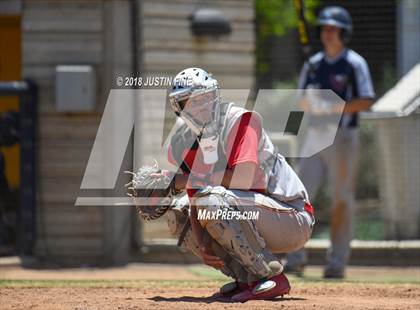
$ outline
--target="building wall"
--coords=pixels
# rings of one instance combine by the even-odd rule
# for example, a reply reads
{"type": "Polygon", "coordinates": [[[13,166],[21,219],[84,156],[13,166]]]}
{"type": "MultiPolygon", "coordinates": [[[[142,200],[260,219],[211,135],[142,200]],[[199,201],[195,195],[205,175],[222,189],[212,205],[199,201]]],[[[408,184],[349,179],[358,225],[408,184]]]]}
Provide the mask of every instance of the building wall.
{"type": "MultiPolygon", "coordinates": [[[[141,62],[141,76],[168,76],[173,77],[184,68],[193,67],[201,67],[217,78],[222,89],[249,89],[254,87],[254,53],[255,49],[254,18],[254,5],[252,0],[221,0],[207,1],[197,0],[193,1],[185,0],[143,0],[141,8],[141,31],[142,39],[140,48],[141,62]],[[218,37],[197,37],[192,34],[189,17],[199,8],[212,8],[222,11],[231,24],[232,30],[231,34],[218,37]]],[[[153,124],[162,121],[158,111],[153,109],[153,105],[148,101],[141,105],[140,119],[136,120],[144,127],[152,128],[153,124]]],[[[137,149],[137,161],[142,161],[141,155],[146,163],[159,151],[148,146],[157,138],[153,135],[142,134],[145,130],[136,132],[141,135],[146,149],[137,149]]],[[[165,122],[165,131],[170,130],[174,119],[173,113],[166,106],[165,122]]],[[[229,101],[236,98],[224,98],[229,101]]]]}
{"type": "MultiPolygon", "coordinates": [[[[168,76],[173,77],[184,68],[193,67],[200,67],[210,72],[219,82],[222,89],[249,89],[254,87],[255,78],[254,71],[255,61],[254,2],[250,0],[216,0],[210,1],[192,0],[143,0],[141,7],[141,33],[142,39],[139,47],[141,59],[140,72],[141,76],[168,76]],[[230,22],[232,30],[231,34],[218,37],[196,37],[191,33],[189,16],[198,8],[214,8],[221,11],[230,22]]],[[[140,102],[138,117],[136,123],[135,139],[142,142],[135,144],[135,165],[151,164],[155,158],[162,164],[167,164],[165,152],[161,144],[155,142],[166,138],[175,120],[174,114],[167,105],[164,115],[158,109],[159,99],[148,98],[145,102],[140,102]],[[157,126],[165,121],[163,135],[157,126]]],[[[166,222],[164,218],[143,225],[142,238],[146,241],[157,238],[164,238],[168,236],[166,222]]],[[[237,100],[234,96],[224,100],[237,100]]],[[[169,164],[168,168],[175,168],[169,164]]]]}
{"type": "Polygon", "coordinates": [[[225,88],[246,87],[253,87],[254,57],[254,17],[253,2],[248,0],[229,0],[201,1],[177,0],[173,1],[161,0],[154,1],[150,0],[144,0],[142,6],[142,25],[143,43],[142,48],[143,65],[142,72],[149,74],[174,74],[186,67],[195,65],[200,66],[214,74],[225,88]],[[231,22],[232,34],[218,38],[200,38],[194,37],[190,30],[189,16],[197,9],[202,7],[219,9],[231,22]]]}
{"type": "MultiPolygon", "coordinates": [[[[75,207],[74,202],[79,193],[79,188],[109,90],[112,85],[117,63],[119,71],[129,70],[130,61],[124,53],[117,56],[115,50],[116,36],[122,37],[118,30],[128,32],[128,26],[124,23],[128,14],[128,1],[48,1],[34,0],[24,2],[22,16],[22,39],[23,77],[34,79],[39,86],[38,129],[38,175],[37,238],[36,253],[38,257],[62,264],[97,263],[112,262],[114,253],[110,248],[115,241],[112,236],[118,228],[110,222],[113,217],[108,209],[97,207],[75,207]],[[92,65],[97,73],[96,110],[88,113],[61,113],[56,110],[54,94],[55,80],[55,66],[60,64],[81,64],[92,65]],[[116,28],[115,17],[120,25],[116,28]]],[[[119,43],[122,50],[127,50],[128,40],[119,43]]],[[[118,222],[118,216],[113,221],[118,222]]]]}
{"type": "MultiPolygon", "coordinates": [[[[60,264],[111,264],[126,261],[130,253],[130,234],[132,222],[132,208],[74,207],[75,198],[84,194],[79,189],[108,94],[110,89],[115,87],[116,76],[130,76],[133,68],[131,61],[132,54],[130,20],[130,0],[59,1],[47,0],[24,1],[22,8],[22,45],[23,77],[34,79],[39,86],[38,175],[37,236],[36,253],[39,258],[60,264]],[[97,99],[95,111],[87,113],[61,113],[56,110],[54,94],[55,80],[55,66],[65,64],[91,64],[96,70],[97,99]]],[[[144,76],[148,75],[171,76],[185,67],[200,66],[212,72],[226,88],[248,88],[253,86],[254,54],[253,2],[235,0],[221,1],[139,0],[139,44],[137,48],[139,75],[144,76]],[[194,38],[190,32],[188,16],[200,6],[217,7],[232,21],[233,31],[231,35],[220,38],[194,38]]],[[[154,106],[153,102],[141,103],[138,113],[140,122],[154,122],[154,106]]],[[[146,150],[142,149],[140,153],[145,154],[146,150]]],[[[145,139],[137,135],[136,139],[145,139]]]]}

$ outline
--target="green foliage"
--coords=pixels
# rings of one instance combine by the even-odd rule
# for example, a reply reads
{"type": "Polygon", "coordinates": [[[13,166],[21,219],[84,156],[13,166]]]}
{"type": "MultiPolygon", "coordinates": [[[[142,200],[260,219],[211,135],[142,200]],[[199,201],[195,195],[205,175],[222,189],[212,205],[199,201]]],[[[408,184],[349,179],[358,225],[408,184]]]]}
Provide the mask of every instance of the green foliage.
{"type": "Polygon", "coordinates": [[[394,66],[388,62],[386,62],[383,67],[382,70],[382,76],[378,89],[377,95],[379,95],[378,97],[386,92],[394,86],[398,81],[396,71],[394,66]]]}
{"type": "Polygon", "coordinates": [[[379,194],[378,183],[377,165],[376,161],[378,160],[378,152],[375,137],[375,124],[372,122],[366,121],[362,119],[360,122],[359,132],[360,144],[358,163],[358,167],[356,189],[356,199],[378,199],[379,194]]]}
{"type": "MultiPolygon", "coordinates": [[[[256,0],[256,14],[259,21],[259,26],[258,35],[262,38],[266,38],[273,35],[276,36],[283,36],[290,29],[297,27],[298,19],[296,11],[292,0],[256,0]]],[[[305,0],[305,16],[309,24],[314,23],[316,19],[314,12],[315,8],[317,8],[320,2],[319,0],[305,0]]]]}
{"type": "Polygon", "coordinates": [[[299,76],[297,75],[294,76],[288,80],[274,81],[273,83],[274,89],[295,89],[297,84],[298,84],[298,80],[299,76]]]}
{"type": "MultiPolygon", "coordinates": [[[[257,23],[256,38],[257,42],[256,59],[257,57],[256,65],[257,75],[261,76],[268,72],[270,64],[267,58],[269,54],[269,39],[273,37],[283,37],[289,30],[297,28],[298,24],[298,18],[293,0],[255,0],[255,7],[257,23]]],[[[320,0],[304,0],[305,10],[305,16],[308,24],[313,24],[316,20],[315,10],[320,4],[320,0]]]]}
{"type": "Polygon", "coordinates": [[[385,225],[383,219],[358,219],[355,221],[354,234],[354,238],[361,240],[384,240],[385,234],[385,225]]]}

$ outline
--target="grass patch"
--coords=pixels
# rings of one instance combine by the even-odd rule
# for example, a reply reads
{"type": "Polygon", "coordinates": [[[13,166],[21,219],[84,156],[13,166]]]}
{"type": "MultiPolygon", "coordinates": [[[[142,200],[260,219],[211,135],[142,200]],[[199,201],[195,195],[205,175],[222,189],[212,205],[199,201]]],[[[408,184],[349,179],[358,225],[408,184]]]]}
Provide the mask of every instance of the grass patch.
{"type": "Polygon", "coordinates": [[[384,240],[385,232],[385,222],[381,219],[359,219],[355,221],[354,236],[355,239],[364,240],[384,240]]]}
{"type": "MultiPolygon", "coordinates": [[[[384,240],[385,234],[385,224],[383,219],[369,219],[355,218],[354,225],[354,230],[353,239],[362,240],[384,240]]],[[[328,224],[318,224],[312,236],[312,239],[330,239],[330,228],[328,224]]]]}
{"type": "Polygon", "coordinates": [[[339,283],[360,284],[381,284],[385,285],[390,284],[414,284],[420,286],[420,282],[418,278],[414,275],[411,277],[406,276],[402,278],[398,276],[394,275],[386,276],[388,275],[378,276],[368,278],[361,276],[354,276],[343,279],[332,279],[326,280],[319,276],[308,273],[302,278],[291,275],[287,277],[292,281],[296,283],[296,282],[309,283],[309,282],[316,283],[335,284],[339,283]]]}
{"type": "MultiPolygon", "coordinates": [[[[293,275],[287,275],[290,280],[295,283],[352,283],[352,284],[356,283],[369,284],[373,283],[382,284],[416,284],[420,285],[420,274],[415,272],[411,274],[403,274],[392,272],[392,270],[388,273],[383,273],[372,275],[373,274],[365,275],[359,272],[349,272],[348,277],[342,280],[330,280],[326,281],[322,276],[322,268],[308,268],[305,272],[305,277],[297,277],[293,275]]],[[[231,279],[220,272],[210,267],[204,266],[193,266],[189,268],[190,272],[203,278],[210,281],[224,282],[225,283],[233,280],[231,279]]]]}
{"type": "MultiPolygon", "coordinates": [[[[127,288],[150,289],[175,288],[216,288],[231,280],[218,271],[212,268],[204,266],[192,266],[189,271],[203,278],[203,280],[146,280],[64,280],[38,280],[22,279],[16,280],[0,279],[0,288],[127,288]]],[[[305,273],[304,277],[298,277],[291,275],[287,275],[293,285],[299,286],[312,285],[333,286],[338,284],[343,285],[416,285],[420,286],[420,279],[418,273],[401,275],[395,274],[383,274],[372,276],[364,276],[360,274],[352,274],[347,278],[343,280],[329,280],[327,281],[323,279],[321,269],[313,269],[309,268],[305,273]]]]}
{"type": "Polygon", "coordinates": [[[210,267],[197,265],[198,266],[193,266],[189,268],[188,267],[188,271],[195,275],[202,277],[209,280],[222,281],[231,281],[231,279],[219,271],[215,269],[210,267]]]}
{"type": "MultiPolygon", "coordinates": [[[[195,288],[218,288],[229,280],[226,278],[223,280],[193,280],[189,281],[183,280],[170,280],[160,281],[140,280],[130,281],[120,280],[116,281],[106,280],[43,280],[0,280],[0,288],[128,288],[147,289],[184,288],[188,289],[195,288]]],[[[420,282],[413,279],[411,281],[407,279],[402,280],[397,278],[366,280],[353,278],[344,280],[330,280],[326,281],[317,276],[310,275],[300,278],[289,275],[289,279],[293,286],[297,287],[301,287],[317,285],[325,286],[348,285],[359,285],[363,286],[370,285],[418,285],[420,288],[420,282]]]]}
{"type": "MultiPolygon", "coordinates": [[[[0,279],[0,288],[132,288],[143,289],[184,288],[188,289],[195,288],[217,288],[224,284],[232,280],[224,275],[219,271],[207,266],[194,265],[188,268],[189,272],[200,277],[202,279],[194,280],[162,280],[152,279],[130,280],[64,280],[56,279],[52,280],[10,279],[0,279]]],[[[326,280],[322,278],[322,267],[308,267],[305,271],[305,276],[301,278],[291,275],[287,275],[293,286],[319,285],[321,286],[338,285],[415,285],[420,287],[420,272],[414,269],[413,272],[394,270],[390,267],[388,272],[377,271],[373,273],[372,271],[366,273],[363,269],[354,268],[348,272],[348,277],[343,280],[326,280]]]]}

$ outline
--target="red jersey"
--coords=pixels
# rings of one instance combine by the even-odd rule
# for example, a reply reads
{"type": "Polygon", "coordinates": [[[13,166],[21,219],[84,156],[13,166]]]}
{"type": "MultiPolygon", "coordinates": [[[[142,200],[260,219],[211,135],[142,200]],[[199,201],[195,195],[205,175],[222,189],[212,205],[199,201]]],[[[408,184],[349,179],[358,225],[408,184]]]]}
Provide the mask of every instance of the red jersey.
{"type": "MultiPolygon", "coordinates": [[[[232,170],[239,163],[251,162],[257,164],[257,169],[254,177],[252,189],[258,191],[264,192],[265,186],[265,179],[263,171],[259,166],[258,153],[258,146],[262,131],[261,125],[259,121],[256,117],[252,117],[252,112],[247,112],[238,120],[228,135],[226,148],[227,168],[232,170]]],[[[199,147],[196,149],[184,149],[182,157],[186,165],[190,168],[192,174],[205,175],[211,171],[213,164],[204,164],[203,155],[201,150],[199,147]]],[[[168,156],[171,163],[176,164],[176,163],[172,156],[171,146],[169,149],[168,156]]],[[[187,190],[189,197],[196,191],[189,189],[191,190],[187,190]]]]}

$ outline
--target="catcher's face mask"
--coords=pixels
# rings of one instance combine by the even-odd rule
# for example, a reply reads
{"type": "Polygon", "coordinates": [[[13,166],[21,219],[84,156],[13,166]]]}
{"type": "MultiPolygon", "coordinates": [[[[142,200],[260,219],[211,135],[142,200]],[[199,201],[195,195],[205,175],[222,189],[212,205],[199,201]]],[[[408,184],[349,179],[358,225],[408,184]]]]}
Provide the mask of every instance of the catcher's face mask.
{"type": "Polygon", "coordinates": [[[169,100],[172,108],[177,115],[182,118],[190,129],[197,135],[200,147],[203,153],[205,163],[210,164],[218,160],[217,154],[218,138],[220,131],[220,93],[217,80],[213,79],[207,72],[199,68],[189,68],[182,71],[175,77],[172,91],[169,95],[169,100]]]}
{"type": "Polygon", "coordinates": [[[220,97],[218,88],[211,88],[213,89],[200,90],[196,90],[188,97],[178,102],[180,112],[179,115],[199,138],[199,145],[204,157],[204,163],[209,164],[215,163],[218,159],[217,152],[219,129],[219,99],[220,97]]]}
{"type": "Polygon", "coordinates": [[[207,125],[211,124],[216,118],[216,111],[218,107],[219,95],[217,89],[212,89],[210,90],[196,90],[186,99],[180,102],[179,103],[181,111],[181,117],[188,118],[191,123],[193,123],[196,128],[200,130],[207,125]]]}

